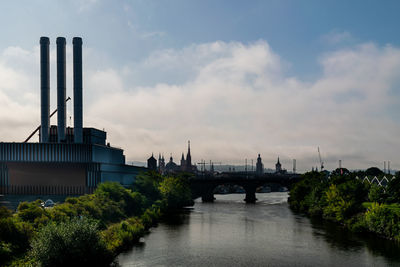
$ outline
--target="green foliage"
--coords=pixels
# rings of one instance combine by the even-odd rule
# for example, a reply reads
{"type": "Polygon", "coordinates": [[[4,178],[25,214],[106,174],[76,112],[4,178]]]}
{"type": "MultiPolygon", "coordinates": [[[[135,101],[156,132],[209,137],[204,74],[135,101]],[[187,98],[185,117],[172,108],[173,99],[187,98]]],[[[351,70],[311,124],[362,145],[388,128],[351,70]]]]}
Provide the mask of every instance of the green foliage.
{"type": "Polygon", "coordinates": [[[28,222],[30,223],[36,228],[47,223],[49,216],[48,212],[41,206],[42,200],[41,201],[40,199],[33,202],[21,202],[18,207],[16,216],[22,221],[28,222]]]}
{"type": "Polygon", "coordinates": [[[16,217],[8,217],[0,219],[0,265],[2,265],[7,261],[11,260],[12,256],[20,254],[27,250],[29,247],[29,241],[33,234],[33,229],[32,225],[26,222],[21,221],[16,217]]]}
{"type": "Polygon", "coordinates": [[[66,222],[62,222],[58,224],[51,223],[41,228],[32,242],[32,246],[31,257],[44,266],[107,266],[112,262],[113,258],[112,254],[107,250],[106,245],[100,237],[96,223],[92,220],[75,218],[66,222]]]}
{"type": "Polygon", "coordinates": [[[137,241],[150,227],[154,226],[163,214],[169,209],[176,209],[193,203],[187,177],[165,177],[153,172],[139,176],[133,187],[135,192],[122,186],[115,182],[106,182],[99,185],[94,194],[67,198],[64,203],[58,204],[51,208],[46,209],[41,206],[42,201],[22,202],[14,215],[7,209],[0,208],[0,265],[14,259],[13,265],[35,265],[39,262],[42,266],[99,265],[107,265],[118,252],[128,248],[137,241]],[[31,244],[30,257],[20,258],[14,258],[27,251],[31,244]]]}
{"type": "Polygon", "coordinates": [[[303,175],[303,179],[299,182],[291,189],[289,193],[289,197],[288,201],[290,205],[290,207],[297,211],[314,214],[321,214],[321,204],[324,188],[325,190],[326,179],[323,173],[314,172],[310,172],[303,175]]]}
{"type": "Polygon", "coordinates": [[[371,167],[369,168],[365,171],[365,174],[368,176],[379,176],[383,174],[384,174],[384,172],[378,168],[376,167],[371,167]]]}
{"type": "Polygon", "coordinates": [[[140,237],[144,236],[145,228],[141,222],[141,221],[135,218],[131,218],[118,223],[112,225],[102,232],[102,237],[107,245],[107,249],[115,254],[125,250],[135,243],[139,241],[140,237]]]}
{"type": "Polygon", "coordinates": [[[159,184],[159,190],[162,196],[167,202],[167,208],[171,210],[173,209],[177,209],[181,208],[185,206],[193,205],[193,201],[191,197],[191,193],[187,177],[167,177],[159,184]]]}
{"type": "Polygon", "coordinates": [[[386,192],[384,187],[373,184],[372,184],[369,190],[368,197],[369,201],[374,202],[380,203],[384,203],[386,200],[388,196],[386,192]]]}
{"type": "Polygon", "coordinates": [[[146,173],[142,173],[136,177],[136,179],[133,185],[133,189],[138,192],[139,192],[144,195],[151,201],[156,201],[156,200],[161,198],[161,195],[159,189],[159,185],[163,178],[159,173],[152,171],[146,173]]]}
{"type": "Polygon", "coordinates": [[[7,208],[3,206],[0,206],[0,219],[5,218],[11,217],[12,215],[12,211],[7,208]]]}
{"type": "Polygon", "coordinates": [[[400,172],[397,172],[395,176],[395,178],[391,179],[387,187],[387,191],[388,195],[387,202],[392,203],[399,203],[400,201],[400,172]]]}
{"type": "Polygon", "coordinates": [[[0,241],[0,264],[2,265],[4,264],[11,259],[12,255],[12,248],[10,243],[5,243],[7,242],[0,241]]]}
{"type": "Polygon", "coordinates": [[[326,193],[326,201],[327,205],[323,208],[323,214],[325,218],[329,218],[335,220],[339,222],[343,222],[348,216],[354,204],[351,200],[346,200],[342,193],[340,192],[335,184],[331,184],[327,192],[326,193]]]}
{"type": "MultiPolygon", "coordinates": [[[[337,175],[337,172],[332,173],[329,180],[324,179],[315,172],[303,174],[303,180],[296,184],[290,191],[289,204],[292,209],[312,215],[322,216],[324,218],[338,222],[346,226],[351,230],[355,232],[363,232],[367,231],[374,232],[389,238],[394,238],[400,241],[400,204],[398,204],[400,197],[400,174],[396,173],[396,178],[391,180],[387,188],[381,187],[376,185],[364,184],[354,177],[366,174],[360,172],[341,175],[337,175]],[[395,203],[393,204],[380,204],[378,203],[395,203]]],[[[379,170],[376,168],[370,168],[367,172],[377,174],[379,170]]]]}
{"type": "Polygon", "coordinates": [[[398,204],[392,205],[388,205],[384,204],[374,203],[368,211],[366,212],[365,217],[366,224],[369,230],[377,233],[384,236],[396,239],[396,240],[400,241],[400,205],[398,204]]]}
{"type": "Polygon", "coordinates": [[[127,217],[139,215],[143,213],[145,206],[146,202],[146,198],[141,194],[137,192],[133,192],[129,189],[124,188],[123,186],[116,182],[106,182],[100,184],[94,193],[98,201],[108,204],[110,208],[119,209],[114,215],[111,209],[106,209],[102,212],[107,214],[109,221],[112,221],[111,217],[122,218],[121,214],[126,214],[127,217]]]}

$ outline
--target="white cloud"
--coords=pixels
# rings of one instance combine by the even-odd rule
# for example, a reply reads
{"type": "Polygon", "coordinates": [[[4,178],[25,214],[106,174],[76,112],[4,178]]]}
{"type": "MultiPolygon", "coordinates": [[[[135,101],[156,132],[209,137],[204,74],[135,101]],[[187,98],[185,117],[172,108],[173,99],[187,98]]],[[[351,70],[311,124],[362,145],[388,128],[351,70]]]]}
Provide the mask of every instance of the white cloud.
{"type": "MultiPolygon", "coordinates": [[[[152,153],[164,152],[167,157],[171,151],[177,161],[189,138],[192,142],[192,153],[195,160],[208,159],[230,163],[243,163],[245,158],[251,159],[261,153],[266,167],[272,167],[279,154],[286,168],[291,169],[291,159],[296,158],[299,170],[305,170],[317,165],[318,157],[316,148],[320,146],[328,168],[337,167],[337,160],[342,159],[344,165],[353,168],[365,168],[390,159],[394,168],[400,168],[397,156],[399,125],[388,113],[389,109],[398,110],[400,100],[393,97],[393,91],[399,95],[398,80],[400,69],[400,49],[391,46],[379,47],[370,43],[330,52],[321,56],[320,61],[323,75],[312,82],[305,82],[297,77],[288,77],[285,73],[286,65],[264,40],[249,44],[217,42],[189,46],[179,50],[157,50],[144,61],[127,64],[119,69],[91,65],[90,60],[85,64],[85,119],[85,125],[107,129],[110,143],[124,148],[128,160],[144,160],[152,153]],[[152,81],[140,83],[136,81],[152,81]]],[[[9,67],[4,58],[7,53],[3,53],[0,68],[0,86],[1,99],[14,112],[1,112],[2,129],[9,128],[11,123],[20,120],[25,128],[34,129],[33,116],[39,117],[39,102],[22,106],[16,96],[12,95],[11,91],[22,90],[27,82],[15,82],[20,78],[9,78],[27,75],[29,81],[36,79],[26,72],[9,67]]],[[[4,139],[15,140],[17,135],[11,129],[1,134],[4,139]]],[[[38,85],[33,94],[38,95],[38,85]]]]}
{"type": "Polygon", "coordinates": [[[346,43],[354,41],[354,38],[349,32],[345,31],[334,30],[329,33],[321,36],[321,41],[327,44],[331,45],[335,45],[343,43],[346,43]]]}

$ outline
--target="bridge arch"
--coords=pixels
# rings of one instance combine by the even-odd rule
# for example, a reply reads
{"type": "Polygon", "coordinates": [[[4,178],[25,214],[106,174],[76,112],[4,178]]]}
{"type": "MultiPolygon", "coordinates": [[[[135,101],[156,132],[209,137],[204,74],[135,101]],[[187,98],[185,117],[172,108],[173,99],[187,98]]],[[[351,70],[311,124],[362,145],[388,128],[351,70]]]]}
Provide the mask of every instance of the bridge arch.
{"type": "Polygon", "coordinates": [[[190,181],[192,192],[193,198],[201,197],[203,202],[213,202],[215,198],[214,197],[214,191],[217,186],[225,184],[234,184],[243,187],[245,191],[246,196],[244,200],[248,203],[256,203],[256,189],[261,186],[268,183],[273,184],[279,184],[288,188],[295,182],[300,179],[300,175],[287,175],[265,174],[261,176],[250,175],[246,173],[243,174],[239,173],[224,173],[217,176],[205,176],[203,175],[194,177],[190,181]]]}

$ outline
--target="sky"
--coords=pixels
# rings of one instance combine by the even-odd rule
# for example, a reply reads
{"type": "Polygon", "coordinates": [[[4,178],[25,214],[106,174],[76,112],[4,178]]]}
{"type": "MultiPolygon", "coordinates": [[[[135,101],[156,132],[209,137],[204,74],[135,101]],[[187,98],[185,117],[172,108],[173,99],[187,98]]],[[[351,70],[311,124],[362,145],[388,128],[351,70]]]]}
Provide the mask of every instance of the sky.
{"type": "MultiPolygon", "coordinates": [[[[149,0],[115,1],[107,0],[35,1],[0,1],[2,32],[0,36],[0,142],[22,142],[40,123],[39,38],[48,35],[51,43],[51,110],[56,108],[56,37],[61,36],[67,37],[67,95],[72,97],[72,37],[79,36],[83,38],[84,126],[105,129],[110,144],[124,149],[127,160],[144,162],[153,152],[157,158],[160,152],[168,159],[171,153],[177,163],[190,140],[193,161],[210,160],[227,164],[243,164],[261,154],[265,168],[274,168],[278,155],[285,169],[292,170],[292,160],[296,158],[298,171],[306,171],[318,165],[318,146],[327,169],[337,168],[339,159],[348,169],[364,169],[374,165],[383,168],[383,161],[391,161],[391,169],[400,169],[400,68],[399,1],[373,1],[265,0],[261,1],[217,0],[149,0]]],[[[69,125],[73,124],[73,102],[67,104],[69,125]]],[[[56,125],[56,115],[51,122],[56,125]]]]}

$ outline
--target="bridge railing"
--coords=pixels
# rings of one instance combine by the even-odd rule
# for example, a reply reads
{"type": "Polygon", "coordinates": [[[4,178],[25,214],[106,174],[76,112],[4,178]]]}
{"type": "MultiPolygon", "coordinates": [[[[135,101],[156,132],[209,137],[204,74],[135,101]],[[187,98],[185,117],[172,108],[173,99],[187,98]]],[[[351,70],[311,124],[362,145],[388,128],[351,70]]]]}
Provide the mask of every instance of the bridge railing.
{"type": "Polygon", "coordinates": [[[377,176],[371,177],[365,176],[364,178],[356,176],[356,179],[361,180],[364,182],[371,184],[375,184],[379,186],[384,186],[386,187],[392,179],[395,179],[395,176],[387,178],[386,176],[385,176],[381,178],[375,177],[377,176]]]}

